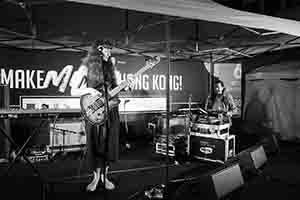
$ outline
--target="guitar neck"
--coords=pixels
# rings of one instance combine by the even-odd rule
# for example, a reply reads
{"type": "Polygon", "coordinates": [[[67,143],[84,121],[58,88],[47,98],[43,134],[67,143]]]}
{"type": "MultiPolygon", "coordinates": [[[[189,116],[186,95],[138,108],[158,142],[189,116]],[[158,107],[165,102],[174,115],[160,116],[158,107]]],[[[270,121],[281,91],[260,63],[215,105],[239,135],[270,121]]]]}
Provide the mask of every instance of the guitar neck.
{"type": "Polygon", "coordinates": [[[117,95],[120,91],[128,86],[129,82],[127,81],[122,81],[120,85],[119,85],[115,88],[110,91],[109,90],[109,94],[110,98],[112,98],[117,95]]]}
{"type": "MultiPolygon", "coordinates": [[[[126,81],[122,81],[116,88],[112,89],[109,93],[110,98],[114,97],[115,96],[123,89],[127,87],[130,83],[128,80],[124,80],[126,81]]],[[[149,67],[146,65],[135,73],[132,78],[134,79],[146,71],[149,67]]]]}

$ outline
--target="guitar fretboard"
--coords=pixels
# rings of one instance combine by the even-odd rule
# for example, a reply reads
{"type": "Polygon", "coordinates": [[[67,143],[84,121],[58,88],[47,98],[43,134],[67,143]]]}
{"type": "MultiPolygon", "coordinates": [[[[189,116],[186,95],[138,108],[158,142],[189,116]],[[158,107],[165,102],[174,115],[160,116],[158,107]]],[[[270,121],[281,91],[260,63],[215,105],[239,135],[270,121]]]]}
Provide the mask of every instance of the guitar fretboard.
{"type": "MultiPolygon", "coordinates": [[[[127,87],[130,83],[128,80],[124,80],[126,81],[123,81],[115,88],[109,92],[109,94],[111,98],[115,96],[123,89],[127,87]]],[[[150,68],[151,68],[158,63],[158,62],[154,64],[150,64],[146,63],[146,65],[137,71],[132,77],[133,80],[140,75],[146,71],[150,68]]]]}

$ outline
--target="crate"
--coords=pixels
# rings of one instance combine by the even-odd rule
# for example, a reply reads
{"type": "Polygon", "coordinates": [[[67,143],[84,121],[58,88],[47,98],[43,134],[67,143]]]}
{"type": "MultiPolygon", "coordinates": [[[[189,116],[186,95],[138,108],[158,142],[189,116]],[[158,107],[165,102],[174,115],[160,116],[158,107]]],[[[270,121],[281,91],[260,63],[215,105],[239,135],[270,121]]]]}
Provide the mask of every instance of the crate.
{"type": "MultiPolygon", "coordinates": [[[[181,154],[186,154],[188,150],[188,137],[184,134],[176,134],[178,135],[173,135],[169,136],[169,156],[173,156],[181,154]]],[[[167,140],[166,135],[162,135],[156,140],[155,145],[155,151],[156,153],[166,155],[167,153],[167,149],[166,151],[167,144],[166,146],[167,140]]]]}
{"type": "Polygon", "coordinates": [[[218,125],[214,124],[195,123],[194,123],[191,123],[190,130],[191,133],[192,131],[195,135],[197,134],[198,136],[211,135],[220,136],[218,137],[224,136],[228,136],[229,134],[230,127],[230,123],[226,123],[218,125]]]}
{"type": "MultiPolygon", "coordinates": [[[[167,151],[166,147],[167,147],[166,143],[161,143],[157,142],[155,145],[155,151],[158,155],[159,154],[167,155],[167,151]]],[[[174,144],[169,144],[169,156],[173,156],[171,157],[175,156],[175,148],[174,144]]]]}
{"type": "Polygon", "coordinates": [[[223,163],[227,161],[230,158],[235,156],[235,135],[229,135],[228,137],[206,136],[205,137],[201,136],[190,135],[189,138],[189,152],[190,156],[198,159],[216,162],[223,163]]]}
{"type": "Polygon", "coordinates": [[[219,135],[217,134],[205,134],[197,132],[190,132],[190,136],[204,137],[209,138],[221,139],[225,139],[229,137],[231,135],[228,133],[219,135]]]}

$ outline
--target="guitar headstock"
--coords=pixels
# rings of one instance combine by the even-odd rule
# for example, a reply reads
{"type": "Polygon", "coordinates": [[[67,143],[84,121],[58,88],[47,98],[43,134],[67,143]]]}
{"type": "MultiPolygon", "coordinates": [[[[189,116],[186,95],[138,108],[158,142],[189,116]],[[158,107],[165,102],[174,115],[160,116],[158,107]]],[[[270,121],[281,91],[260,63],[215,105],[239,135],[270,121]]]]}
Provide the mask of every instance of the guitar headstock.
{"type": "Polygon", "coordinates": [[[152,68],[160,62],[160,57],[158,56],[153,56],[155,57],[151,57],[146,60],[146,64],[147,68],[151,69],[152,68]]]}

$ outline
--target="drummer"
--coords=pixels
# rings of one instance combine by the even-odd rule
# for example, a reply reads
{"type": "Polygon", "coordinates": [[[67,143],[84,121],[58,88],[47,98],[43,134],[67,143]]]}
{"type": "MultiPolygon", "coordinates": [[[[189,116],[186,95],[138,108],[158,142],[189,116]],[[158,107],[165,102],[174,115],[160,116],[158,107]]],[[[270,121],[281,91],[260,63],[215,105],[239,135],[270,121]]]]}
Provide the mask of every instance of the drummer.
{"type": "Polygon", "coordinates": [[[226,116],[230,119],[232,116],[233,115],[237,113],[237,107],[232,96],[229,92],[227,92],[223,82],[221,80],[217,80],[215,83],[215,91],[213,95],[208,97],[205,104],[205,108],[207,111],[218,112],[216,113],[221,113],[225,116],[226,116]]]}

